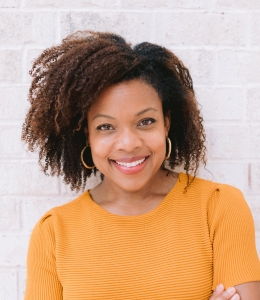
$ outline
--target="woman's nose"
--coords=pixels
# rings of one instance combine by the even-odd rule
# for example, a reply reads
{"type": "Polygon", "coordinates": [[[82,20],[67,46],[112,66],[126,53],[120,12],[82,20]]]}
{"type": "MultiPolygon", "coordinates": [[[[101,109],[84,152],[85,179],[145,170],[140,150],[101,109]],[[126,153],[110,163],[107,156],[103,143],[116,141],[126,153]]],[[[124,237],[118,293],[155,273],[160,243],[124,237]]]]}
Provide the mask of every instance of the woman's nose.
{"type": "Polygon", "coordinates": [[[131,129],[125,129],[117,136],[116,145],[117,150],[123,150],[127,152],[131,152],[136,149],[142,146],[142,140],[141,137],[137,134],[139,133],[131,129]]]}

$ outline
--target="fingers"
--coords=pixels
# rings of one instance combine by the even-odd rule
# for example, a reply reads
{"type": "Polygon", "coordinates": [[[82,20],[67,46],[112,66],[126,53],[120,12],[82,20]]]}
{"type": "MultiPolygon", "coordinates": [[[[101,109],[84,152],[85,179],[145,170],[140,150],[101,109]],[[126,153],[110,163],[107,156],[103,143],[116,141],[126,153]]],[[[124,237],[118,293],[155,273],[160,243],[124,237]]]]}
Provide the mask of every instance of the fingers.
{"type": "Polygon", "coordinates": [[[216,288],[212,295],[211,296],[209,300],[217,300],[217,297],[221,295],[222,292],[223,294],[224,290],[224,286],[223,284],[219,284],[216,288]]]}
{"type": "Polygon", "coordinates": [[[236,289],[233,287],[231,287],[226,290],[224,290],[224,288],[223,284],[221,284],[217,286],[215,291],[213,293],[210,299],[208,300],[240,300],[240,296],[236,293],[236,289]]]}
{"type": "Polygon", "coordinates": [[[221,299],[225,300],[227,299],[234,300],[239,300],[240,298],[238,294],[236,293],[236,289],[233,287],[231,287],[229,288],[223,292],[220,298],[218,299],[221,300],[219,299],[223,300],[221,299]]]}
{"type": "Polygon", "coordinates": [[[240,300],[240,296],[236,293],[230,300],[240,300]]]}

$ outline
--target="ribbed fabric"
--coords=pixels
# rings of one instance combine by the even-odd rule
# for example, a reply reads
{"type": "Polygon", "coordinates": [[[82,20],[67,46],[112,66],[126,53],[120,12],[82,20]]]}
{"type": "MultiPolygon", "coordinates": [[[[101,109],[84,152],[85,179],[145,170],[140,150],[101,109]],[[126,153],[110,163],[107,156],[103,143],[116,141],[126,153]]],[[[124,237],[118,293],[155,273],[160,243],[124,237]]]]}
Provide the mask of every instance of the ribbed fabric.
{"type": "Polygon", "coordinates": [[[152,299],[208,300],[212,290],[221,282],[226,287],[260,279],[260,265],[255,246],[254,226],[251,213],[240,191],[233,187],[196,178],[185,193],[186,175],[181,173],[178,181],[171,191],[155,209],[145,214],[137,216],[120,216],[109,213],[93,201],[87,192],[68,204],[53,209],[44,215],[33,230],[30,242],[28,256],[28,274],[25,300],[56,300],[60,299],[71,300],[89,299],[93,300],[152,299]]]}

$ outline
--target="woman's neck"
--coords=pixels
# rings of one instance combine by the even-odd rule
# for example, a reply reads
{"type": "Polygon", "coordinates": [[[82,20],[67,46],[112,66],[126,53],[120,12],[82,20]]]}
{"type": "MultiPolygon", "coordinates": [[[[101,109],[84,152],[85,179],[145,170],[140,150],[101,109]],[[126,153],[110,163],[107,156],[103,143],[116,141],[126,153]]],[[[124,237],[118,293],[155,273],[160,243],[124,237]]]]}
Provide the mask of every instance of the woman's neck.
{"type": "Polygon", "coordinates": [[[151,182],[139,190],[125,190],[115,185],[105,178],[100,184],[90,191],[90,194],[93,200],[99,205],[106,210],[114,214],[126,216],[138,215],[146,213],[152,210],[157,207],[174,186],[178,178],[178,174],[161,168],[153,179],[153,182],[151,182]]]}

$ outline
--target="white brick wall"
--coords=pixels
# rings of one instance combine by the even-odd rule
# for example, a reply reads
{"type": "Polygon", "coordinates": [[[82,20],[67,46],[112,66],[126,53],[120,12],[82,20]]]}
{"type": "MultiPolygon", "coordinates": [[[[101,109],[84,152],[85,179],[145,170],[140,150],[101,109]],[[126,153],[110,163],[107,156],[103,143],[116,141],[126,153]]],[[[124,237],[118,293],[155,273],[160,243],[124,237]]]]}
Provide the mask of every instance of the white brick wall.
{"type": "MultiPolygon", "coordinates": [[[[175,52],[189,68],[193,77],[198,100],[202,106],[208,141],[208,168],[212,175],[202,168],[200,176],[236,186],[243,191],[250,206],[255,220],[258,250],[260,255],[260,61],[260,0],[254,0],[55,0],[0,0],[0,171],[0,300],[19,300],[23,299],[26,274],[25,270],[27,246],[30,233],[37,220],[50,208],[70,200],[76,195],[64,186],[61,179],[47,177],[41,173],[36,154],[25,153],[25,148],[20,139],[21,127],[28,105],[26,98],[30,80],[28,73],[32,60],[45,48],[57,43],[68,34],[80,29],[107,30],[121,34],[134,44],[146,40],[167,46],[175,52]]],[[[89,185],[95,184],[94,178],[89,185]]]]}

